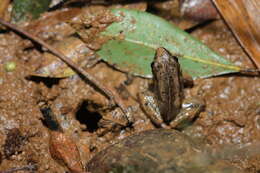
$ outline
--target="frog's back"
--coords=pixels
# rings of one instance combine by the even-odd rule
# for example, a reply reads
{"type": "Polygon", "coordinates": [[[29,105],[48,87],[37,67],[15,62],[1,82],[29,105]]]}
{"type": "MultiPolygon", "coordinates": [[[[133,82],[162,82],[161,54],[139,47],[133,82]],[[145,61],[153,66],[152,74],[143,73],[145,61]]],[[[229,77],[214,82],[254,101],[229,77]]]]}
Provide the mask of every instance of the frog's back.
{"type": "Polygon", "coordinates": [[[179,63],[177,57],[171,55],[166,49],[162,48],[158,48],[155,55],[154,62],[152,63],[152,67],[154,79],[154,86],[155,94],[158,98],[157,97],[159,107],[161,112],[161,114],[165,122],[169,122],[175,118],[178,114],[180,112],[183,99],[184,98],[183,91],[184,86],[183,85],[183,78],[179,63]]]}

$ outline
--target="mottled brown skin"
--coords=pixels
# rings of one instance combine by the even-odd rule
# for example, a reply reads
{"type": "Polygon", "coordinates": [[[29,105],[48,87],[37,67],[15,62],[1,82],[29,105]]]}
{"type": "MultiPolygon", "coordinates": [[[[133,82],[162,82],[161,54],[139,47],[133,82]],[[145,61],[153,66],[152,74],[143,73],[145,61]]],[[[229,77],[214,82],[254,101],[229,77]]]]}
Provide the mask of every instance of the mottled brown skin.
{"type": "Polygon", "coordinates": [[[156,100],[157,100],[161,115],[162,115],[162,119],[167,123],[174,119],[177,116],[181,109],[182,103],[184,97],[183,90],[183,79],[181,70],[178,61],[177,57],[171,55],[166,49],[162,48],[158,48],[156,52],[155,58],[153,63],[152,64],[152,70],[154,78],[154,89],[156,100]]]}
{"type": "Polygon", "coordinates": [[[164,48],[157,48],[154,60],[152,64],[153,80],[153,92],[145,91],[139,94],[140,103],[142,108],[146,114],[155,125],[159,127],[168,128],[182,129],[191,121],[199,114],[204,106],[203,101],[197,98],[187,99],[184,100],[184,81],[179,63],[177,57],[172,55],[164,48]]]}

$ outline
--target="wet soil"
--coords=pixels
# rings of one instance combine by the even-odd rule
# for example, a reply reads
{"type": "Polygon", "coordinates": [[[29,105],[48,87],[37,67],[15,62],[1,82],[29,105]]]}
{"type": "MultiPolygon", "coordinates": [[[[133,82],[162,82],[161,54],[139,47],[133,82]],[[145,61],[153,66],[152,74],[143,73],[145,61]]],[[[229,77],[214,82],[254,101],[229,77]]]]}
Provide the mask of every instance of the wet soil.
{"type": "MultiPolygon", "coordinates": [[[[13,167],[20,167],[30,164],[37,164],[38,172],[65,173],[67,169],[56,162],[51,156],[49,150],[49,144],[50,134],[42,115],[41,108],[48,106],[54,112],[66,134],[70,135],[78,147],[83,164],[87,163],[95,154],[125,137],[143,131],[155,128],[140,109],[137,97],[138,92],[144,87],[148,85],[149,80],[137,77],[133,77],[118,71],[103,61],[85,69],[104,84],[119,93],[127,106],[131,106],[133,123],[129,128],[111,122],[112,114],[109,107],[109,100],[99,92],[77,75],[68,78],[60,79],[36,77],[30,77],[41,64],[43,55],[43,51],[24,38],[12,32],[1,32],[0,37],[0,140],[1,150],[0,170],[7,170],[13,167]],[[16,68],[9,73],[5,67],[7,62],[16,62],[16,68]],[[17,145],[6,145],[6,143],[15,143],[16,140],[17,145]]],[[[185,97],[196,96],[204,100],[206,104],[206,108],[191,126],[183,131],[196,141],[203,142],[206,147],[210,147],[218,153],[218,157],[248,173],[257,173],[260,169],[260,152],[259,147],[260,135],[260,78],[251,76],[230,74],[223,76],[194,80],[194,88],[186,88],[185,97]]],[[[253,65],[222,20],[216,20],[194,30],[191,34],[200,39],[211,48],[228,59],[235,64],[244,67],[253,68],[253,65]]],[[[53,21],[48,28],[38,30],[37,35],[51,43],[55,40],[61,40],[70,35],[73,30],[67,24],[59,25],[53,21]],[[52,34],[52,26],[57,26],[55,32],[61,30],[60,34],[52,34]]],[[[119,118],[113,122],[123,121],[119,118]]]]}

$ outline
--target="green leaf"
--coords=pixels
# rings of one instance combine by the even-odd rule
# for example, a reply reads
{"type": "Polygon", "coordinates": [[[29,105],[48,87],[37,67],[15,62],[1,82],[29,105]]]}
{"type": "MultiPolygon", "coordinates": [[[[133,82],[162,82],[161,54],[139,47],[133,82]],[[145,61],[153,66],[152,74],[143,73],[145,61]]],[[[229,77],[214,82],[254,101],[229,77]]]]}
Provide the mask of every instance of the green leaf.
{"type": "Polygon", "coordinates": [[[232,65],[229,61],[212,51],[205,45],[185,32],[161,18],[146,12],[124,9],[113,9],[112,13],[120,18],[120,21],[112,23],[105,31],[100,34],[110,37],[111,39],[103,45],[101,49],[97,53],[101,58],[111,64],[115,65],[116,68],[126,72],[145,77],[150,77],[152,76],[150,64],[153,60],[156,48],[163,47],[169,50],[174,55],[178,56],[183,71],[187,73],[194,78],[201,77],[206,77],[239,71],[240,68],[232,65]]]}
{"type": "Polygon", "coordinates": [[[49,5],[51,2],[51,0],[14,0],[13,3],[12,17],[12,21],[17,22],[24,20],[26,20],[30,18],[35,19],[39,17],[41,13],[45,12],[49,7],[49,5]]]}

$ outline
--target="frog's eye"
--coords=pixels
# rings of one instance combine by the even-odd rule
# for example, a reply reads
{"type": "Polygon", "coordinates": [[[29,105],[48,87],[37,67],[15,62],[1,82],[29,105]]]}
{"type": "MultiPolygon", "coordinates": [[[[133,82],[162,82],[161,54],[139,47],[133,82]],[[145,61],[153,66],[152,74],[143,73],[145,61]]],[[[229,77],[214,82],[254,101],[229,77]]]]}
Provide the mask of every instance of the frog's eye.
{"type": "Polygon", "coordinates": [[[153,71],[158,71],[161,67],[159,63],[153,62],[151,65],[153,71]]]}
{"type": "Polygon", "coordinates": [[[154,62],[150,65],[152,65],[152,68],[157,69],[161,69],[162,67],[163,66],[159,63],[154,62]]]}
{"type": "Polygon", "coordinates": [[[155,63],[153,61],[151,64],[152,69],[153,68],[155,63]]]}

